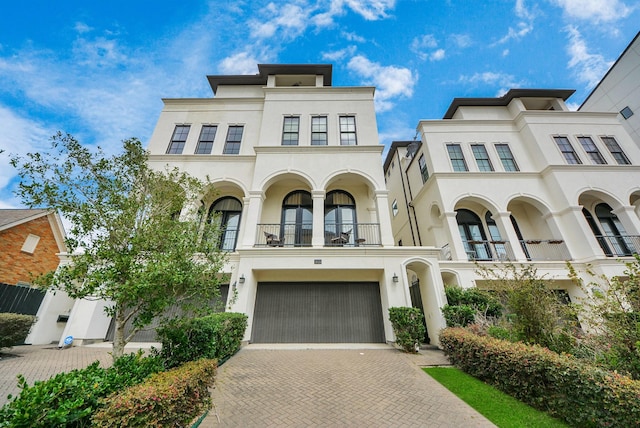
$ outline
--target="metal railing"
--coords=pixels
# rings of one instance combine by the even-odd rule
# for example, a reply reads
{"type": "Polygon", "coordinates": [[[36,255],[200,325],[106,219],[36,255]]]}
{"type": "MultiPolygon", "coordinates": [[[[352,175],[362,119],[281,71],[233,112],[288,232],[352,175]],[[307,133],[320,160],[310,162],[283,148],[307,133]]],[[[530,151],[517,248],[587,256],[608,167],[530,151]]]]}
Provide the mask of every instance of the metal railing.
{"type": "Polygon", "coordinates": [[[626,256],[631,256],[634,254],[640,254],[640,236],[634,235],[596,235],[596,238],[602,249],[607,257],[626,256]]]}
{"type": "Polygon", "coordinates": [[[353,247],[356,246],[381,246],[380,225],[376,223],[325,223],[324,228],[324,232],[325,246],[353,247]]]}
{"type": "Polygon", "coordinates": [[[260,247],[306,247],[311,246],[312,238],[312,223],[287,223],[283,224],[257,224],[257,234],[255,242],[255,246],[260,247]]]}
{"type": "Polygon", "coordinates": [[[507,241],[471,240],[463,240],[464,246],[469,261],[504,261],[515,260],[515,258],[510,243],[507,241]]]}
{"type": "Polygon", "coordinates": [[[567,247],[564,241],[553,239],[549,240],[533,239],[529,239],[525,240],[520,240],[520,244],[528,261],[564,261],[571,260],[571,257],[567,247]]]}

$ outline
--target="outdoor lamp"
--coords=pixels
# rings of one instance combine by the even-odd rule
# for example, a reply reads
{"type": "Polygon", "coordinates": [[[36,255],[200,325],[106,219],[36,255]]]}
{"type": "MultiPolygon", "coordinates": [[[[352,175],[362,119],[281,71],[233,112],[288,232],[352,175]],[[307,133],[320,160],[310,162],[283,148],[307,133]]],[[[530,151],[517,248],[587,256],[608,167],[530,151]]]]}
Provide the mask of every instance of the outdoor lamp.
{"type": "Polygon", "coordinates": [[[392,279],[394,283],[397,283],[398,281],[398,277],[394,271],[394,273],[392,279]]]}

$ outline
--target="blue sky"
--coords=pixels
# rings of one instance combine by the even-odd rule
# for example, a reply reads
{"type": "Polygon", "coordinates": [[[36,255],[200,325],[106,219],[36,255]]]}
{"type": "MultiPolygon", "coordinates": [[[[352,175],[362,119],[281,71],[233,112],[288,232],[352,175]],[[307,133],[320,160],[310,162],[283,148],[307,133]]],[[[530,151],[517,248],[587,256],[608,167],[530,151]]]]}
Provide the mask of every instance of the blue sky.
{"type": "Polygon", "coordinates": [[[147,142],[162,108],[161,98],[212,97],[206,74],[255,74],[259,63],[332,63],[334,86],[376,85],[376,105],[381,143],[413,138],[418,120],[441,118],[454,97],[497,97],[510,88],[560,88],[577,89],[568,103],[576,109],[640,29],[640,2],[628,0],[491,0],[480,2],[468,0],[355,0],[221,1],[113,0],[108,2],[29,0],[3,4],[0,42],[0,148],[7,152],[0,156],[0,208],[22,207],[11,191],[18,181],[6,155],[42,150],[56,131],[70,132],[84,143],[117,152],[123,139],[135,137],[147,142]]]}

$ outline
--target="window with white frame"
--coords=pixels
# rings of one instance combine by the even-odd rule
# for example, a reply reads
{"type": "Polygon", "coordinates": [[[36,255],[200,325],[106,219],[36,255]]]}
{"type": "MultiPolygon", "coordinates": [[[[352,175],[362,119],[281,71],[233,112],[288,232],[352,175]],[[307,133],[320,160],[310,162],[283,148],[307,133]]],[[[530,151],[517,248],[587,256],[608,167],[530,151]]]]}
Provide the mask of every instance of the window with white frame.
{"type": "Polygon", "coordinates": [[[299,117],[293,116],[287,116],[289,117],[284,117],[282,139],[282,145],[298,145],[299,139],[299,117]]]}
{"type": "Polygon", "coordinates": [[[229,126],[227,134],[226,142],[223,150],[223,154],[239,154],[240,147],[243,133],[244,126],[240,125],[232,125],[234,126],[229,126]]]}
{"type": "Polygon", "coordinates": [[[425,183],[429,177],[429,175],[424,154],[421,154],[420,159],[419,157],[418,163],[422,179],[422,182],[425,183]]]}
{"type": "Polygon", "coordinates": [[[356,132],[355,116],[340,116],[339,120],[340,132],[340,145],[357,145],[356,132]]]}
{"type": "Polygon", "coordinates": [[[311,119],[311,145],[327,145],[327,116],[313,116],[311,119]]]}
{"type": "Polygon", "coordinates": [[[634,114],[632,110],[627,106],[620,111],[620,113],[624,119],[628,119],[630,117],[634,114]]]}
{"type": "Polygon", "coordinates": [[[554,136],[553,138],[568,164],[583,164],[573,148],[569,140],[566,136],[554,136]]]}
{"type": "Polygon", "coordinates": [[[598,149],[591,138],[587,136],[577,136],[578,140],[589,157],[594,164],[606,164],[606,162],[598,149]]]}
{"type": "Polygon", "coordinates": [[[211,154],[214,141],[217,130],[217,125],[203,125],[201,131],[198,143],[194,154],[211,154]]]}
{"type": "Polygon", "coordinates": [[[495,144],[495,147],[504,169],[509,172],[514,171],[520,171],[516,163],[513,155],[508,145],[504,143],[495,144]]]}
{"type": "Polygon", "coordinates": [[[397,200],[394,200],[392,203],[392,213],[394,217],[398,214],[398,205],[397,200]]]}
{"type": "Polygon", "coordinates": [[[190,125],[176,125],[168,148],[166,154],[182,154],[186,141],[190,129],[190,125]]]}
{"type": "Polygon", "coordinates": [[[619,145],[614,137],[608,136],[602,136],[601,139],[616,161],[620,165],[627,165],[631,164],[631,163],[619,145]]]}
{"type": "Polygon", "coordinates": [[[494,171],[491,161],[490,161],[488,153],[484,144],[472,144],[471,147],[479,170],[487,172],[488,171],[494,171]]]}
{"type": "Polygon", "coordinates": [[[25,240],[21,249],[21,251],[29,254],[33,254],[39,242],[40,238],[40,236],[29,234],[25,240]]]}
{"type": "Polygon", "coordinates": [[[462,172],[465,171],[469,171],[461,148],[460,144],[447,144],[447,149],[451,162],[454,171],[462,172]]]}

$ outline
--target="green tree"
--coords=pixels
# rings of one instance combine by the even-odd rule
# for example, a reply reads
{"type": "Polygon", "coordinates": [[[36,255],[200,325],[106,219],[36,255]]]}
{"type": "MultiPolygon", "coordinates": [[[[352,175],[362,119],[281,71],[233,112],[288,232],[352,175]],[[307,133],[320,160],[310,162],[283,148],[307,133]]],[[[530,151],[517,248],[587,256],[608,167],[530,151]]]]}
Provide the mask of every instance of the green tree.
{"type": "Polygon", "coordinates": [[[590,268],[588,272],[593,279],[586,284],[582,281],[571,264],[567,264],[571,277],[582,289],[586,297],[583,304],[584,308],[582,315],[587,324],[589,332],[585,345],[592,349],[592,355],[597,363],[604,364],[607,368],[625,372],[635,379],[640,379],[640,255],[634,254],[634,260],[625,263],[624,275],[610,278],[603,275],[596,275],[590,268]]]}
{"type": "Polygon", "coordinates": [[[154,171],[148,165],[148,155],[137,139],[123,140],[123,152],[109,157],[99,148],[93,151],[82,145],[72,135],[59,133],[51,138],[51,148],[46,152],[30,153],[23,157],[11,156],[11,164],[17,169],[21,180],[16,193],[28,207],[46,207],[60,212],[71,224],[66,240],[71,261],[40,280],[44,285],[66,291],[72,298],[99,298],[109,302],[106,312],[115,319],[113,358],[119,357],[134,334],[173,305],[190,305],[202,307],[219,293],[220,271],[225,259],[224,253],[219,251],[215,237],[219,236],[214,224],[200,221],[194,199],[203,192],[205,183],[177,170],[154,171]],[[125,337],[125,324],[131,320],[133,330],[125,337]]]}
{"type": "Polygon", "coordinates": [[[486,280],[485,284],[487,288],[493,290],[500,300],[505,308],[504,314],[506,319],[500,324],[512,330],[512,336],[526,343],[540,345],[557,352],[568,352],[572,350],[575,343],[574,334],[578,326],[577,310],[576,306],[564,302],[553,288],[552,282],[539,276],[535,267],[528,265],[517,266],[511,263],[492,268],[484,266],[478,268],[478,273],[486,280]]]}
{"type": "Polygon", "coordinates": [[[448,303],[442,307],[442,311],[448,327],[464,327],[475,322],[478,317],[493,319],[499,317],[502,312],[502,306],[498,300],[486,291],[478,289],[474,287],[466,289],[456,286],[445,286],[445,292],[448,303]]]}

